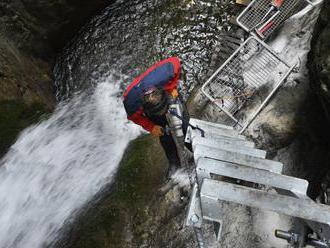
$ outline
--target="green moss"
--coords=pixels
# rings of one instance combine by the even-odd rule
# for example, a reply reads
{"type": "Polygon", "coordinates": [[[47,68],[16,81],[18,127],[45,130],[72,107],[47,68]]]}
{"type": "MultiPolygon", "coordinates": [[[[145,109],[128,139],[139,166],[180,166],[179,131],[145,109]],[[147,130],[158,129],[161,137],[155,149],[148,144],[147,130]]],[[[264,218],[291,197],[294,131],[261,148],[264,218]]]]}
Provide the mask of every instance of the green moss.
{"type": "Polygon", "coordinates": [[[32,124],[38,122],[41,116],[43,116],[48,112],[44,106],[39,103],[35,103],[31,105],[27,105],[20,101],[16,101],[1,101],[0,104],[0,155],[3,155],[10,146],[15,140],[20,131],[32,124]]]}
{"type": "Polygon", "coordinates": [[[81,223],[76,223],[73,228],[79,228],[70,232],[69,240],[65,240],[65,245],[61,244],[57,247],[86,248],[103,248],[108,247],[115,248],[130,247],[129,244],[138,243],[147,236],[148,224],[149,221],[148,206],[152,206],[152,202],[164,178],[166,161],[163,151],[157,140],[149,135],[134,140],[128,147],[122,160],[115,180],[115,184],[110,186],[111,190],[108,196],[103,196],[99,203],[82,216],[79,221],[81,223]]]}
{"type": "Polygon", "coordinates": [[[159,180],[163,171],[163,168],[160,163],[163,158],[160,146],[153,141],[156,141],[149,136],[144,136],[132,142],[124,156],[117,178],[116,192],[114,196],[119,199],[130,208],[132,207],[135,209],[137,205],[144,206],[145,201],[149,200],[151,195],[159,185],[159,180]]]}

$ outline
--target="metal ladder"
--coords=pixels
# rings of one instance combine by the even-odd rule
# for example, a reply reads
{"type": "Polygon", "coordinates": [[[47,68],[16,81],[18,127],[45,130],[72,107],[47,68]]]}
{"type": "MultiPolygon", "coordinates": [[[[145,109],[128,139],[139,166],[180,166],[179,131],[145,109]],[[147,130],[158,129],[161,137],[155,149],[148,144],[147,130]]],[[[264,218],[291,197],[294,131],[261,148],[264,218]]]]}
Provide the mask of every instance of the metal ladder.
{"type": "Polygon", "coordinates": [[[266,159],[266,154],[264,150],[256,149],[253,142],[249,141],[236,130],[229,126],[196,119],[190,119],[191,124],[205,130],[204,138],[198,129],[189,128],[186,137],[186,141],[192,144],[197,177],[192,194],[186,221],[186,225],[194,228],[200,248],[206,246],[201,233],[201,227],[205,221],[212,221],[215,225],[217,239],[221,239],[221,229],[223,225],[223,213],[221,207],[223,202],[230,202],[270,211],[302,219],[316,232],[321,239],[317,241],[324,246],[316,247],[330,247],[330,206],[316,203],[306,195],[308,184],[306,180],[293,177],[282,174],[283,164],[279,162],[266,159]],[[250,187],[251,183],[270,187],[275,189],[276,193],[250,187]]]}
{"type": "Polygon", "coordinates": [[[237,24],[246,31],[252,34],[257,36],[262,39],[266,39],[280,26],[287,20],[289,16],[293,15],[302,4],[307,3],[313,6],[317,6],[323,2],[323,0],[284,0],[283,4],[275,14],[270,16],[270,18],[265,20],[263,19],[270,9],[271,0],[253,0],[242,12],[236,19],[237,24]],[[260,29],[257,28],[261,26],[262,27],[266,27],[263,32],[260,32],[260,29]],[[267,24],[271,24],[267,27],[267,24]]]}

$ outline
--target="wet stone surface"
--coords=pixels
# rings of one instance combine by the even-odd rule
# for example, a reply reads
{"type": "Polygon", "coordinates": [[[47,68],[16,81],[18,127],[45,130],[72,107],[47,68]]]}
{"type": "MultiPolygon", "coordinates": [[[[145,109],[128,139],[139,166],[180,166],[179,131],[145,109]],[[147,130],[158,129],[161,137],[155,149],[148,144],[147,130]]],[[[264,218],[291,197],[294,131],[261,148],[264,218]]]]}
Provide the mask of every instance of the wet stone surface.
{"type": "Polygon", "coordinates": [[[95,17],[93,21],[84,28],[59,58],[55,71],[57,75],[57,84],[59,91],[59,96],[67,96],[74,91],[90,87],[99,81],[99,79],[108,74],[124,74],[129,77],[123,85],[127,85],[132,79],[155,62],[171,56],[178,56],[182,61],[185,92],[190,91],[194,85],[204,83],[208,70],[212,71],[220,65],[215,63],[210,69],[213,53],[221,44],[221,37],[224,31],[231,28],[228,20],[237,12],[237,8],[232,1],[213,0],[211,1],[165,0],[150,1],[137,0],[133,1],[118,1],[109,7],[99,16],[95,17]]]}

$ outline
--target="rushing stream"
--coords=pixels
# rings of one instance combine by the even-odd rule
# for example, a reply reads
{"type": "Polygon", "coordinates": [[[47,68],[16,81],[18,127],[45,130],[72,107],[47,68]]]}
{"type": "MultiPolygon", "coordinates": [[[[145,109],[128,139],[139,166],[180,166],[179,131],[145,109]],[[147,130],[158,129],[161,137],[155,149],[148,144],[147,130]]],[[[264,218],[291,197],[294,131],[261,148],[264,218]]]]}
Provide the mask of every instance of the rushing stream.
{"type": "Polygon", "coordinates": [[[157,60],[173,55],[179,56],[183,60],[185,74],[186,90],[202,80],[209,68],[213,49],[220,44],[220,33],[227,21],[233,1],[211,0],[213,1],[163,0],[146,1],[142,0],[120,1],[110,7],[84,27],[59,58],[55,71],[57,77],[58,97],[63,100],[49,119],[23,131],[18,139],[1,161],[0,176],[0,248],[33,248],[44,247],[55,239],[58,232],[74,215],[83,206],[112,179],[127,144],[140,134],[140,129],[127,122],[120,95],[123,89],[136,74],[157,60]]]}
{"type": "Polygon", "coordinates": [[[101,189],[103,185],[110,182],[123,153],[129,141],[137,136],[139,131],[127,123],[125,114],[121,107],[121,102],[117,95],[119,87],[119,82],[109,78],[104,82],[99,84],[92,95],[88,96],[83,94],[74,98],[68,103],[56,111],[49,119],[36,126],[25,130],[17,142],[12,146],[10,151],[3,160],[0,175],[0,247],[40,247],[54,235],[75,210],[80,207],[101,189]]]}

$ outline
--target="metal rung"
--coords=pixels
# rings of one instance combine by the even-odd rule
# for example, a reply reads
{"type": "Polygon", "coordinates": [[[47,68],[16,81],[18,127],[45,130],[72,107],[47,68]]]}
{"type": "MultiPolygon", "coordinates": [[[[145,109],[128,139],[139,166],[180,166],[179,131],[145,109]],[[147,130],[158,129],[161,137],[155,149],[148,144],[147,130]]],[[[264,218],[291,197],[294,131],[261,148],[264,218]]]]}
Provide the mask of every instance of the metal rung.
{"type": "Polygon", "coordinates": [[[229,145],[223,145],[220,147],[216,148],[205,145],[195,144],[193,147],[194,153],[205,155],[206,155],[211,158],[214,156],[217,156],[218,151],[225,151],[236,152],[242,154],[244,154],[260,158],[265,158],[266,156],[266,151],[260,150],[258,149],[241,146],[229,145]]]}
{"type": "Polygon", "coordinates": [[[204,179],[201,189],[201,204],[203,212],[203,216],[221,220],[221,216],[212,216],[212,208],[220,208],[222,204],[218,201],[226,201],[246,205],[250,207],[259,208],[265,210],[273,211],[278,213],[326,224],[330,224],[330,206],[314,203],[310,201],[298,199],[296,198],[267,192],[247,187],[209,179],[204,179]],[[203,210],[208,208],[209,212],[203,210]],[[208,205],[213,205],[211,209],[208,205]]]}
{"type": "Polygon", "coordinates": [[[242,134],[241,136],[237,130],[233,130],[220,127],[209,126],[205,125],[202,127],[199,125],[195,125],[198,127],[204,130],[206,134],[207,133],[210,133],[219,135],[223,135],[233,137],[245,138],[242,134]]]}
{"type": "MultiPolygon", "coordinates": [[[[212,132],[207,132],[209,131],[205,130],[205,134],[204,134],[206,138],[220,137],[223,136],[235,139],[246,140],[245,136],[237,134],[238,135],[232,135],[231,133],[227,133],[226,130],[220,130],[216,133],[212,132]]],[[[191,133],[192,138],[197,137],[201,137],[201,132],[198,130],[192,130],[191,133]]]]}
{"type": "Polygon", "coordinates": [[[307,190],[308,186],[308,181],[301,179],[267,171],[261,168],[255,168],[234,164],[226,162],[213,160],[205,158],[201,158],[198,162],[197,167],[197,175],[200,182],[205,178],[210,178],[210,174],[214,174],[246,181],[265,185],[285,190],[304,195],[306,195],[307,190]]]}
{"type": "Polygon", "coordinates": [[[190,118],[190,124],[195,125],[199,125],[200,127],[207,126],[211,126],[219,128],[227,129],[231,130],[235,129],[231,126],[227,126],[219,123],[210,122],[198,119],[192,118],[190,118]]]}
{"type": "Polygon", "coordinates": [[[192,140],[199,139],[204,139],[210,141],[210,142],[215,141],[215,142],[220,141],[225,141],[232,142],[230,141],[236,142],[234,141],[240,142],[238,141],[242,142],[246,142],[253,143],[251,142],[250,142],[244,139],[240,139],[226,136],[219,135],[215,135],[206,137],[202,137],[199,135],[194,134],[194,137],[193,135],[192,140]]]}
{"type": "Polygon", "coordinates": [[[215,139],[208,139],[200,137],[196,137],[191,141],[193,141],[193,145],[197,144],[204,145],[211,147],[221,147],[221,145],[229,145],[229,144],[238,146],[242,146],[247,147],[254,148],[255,146],[253,142],[243,140],[235,139],[221,139],[223,138],[215,139]]]}
{"type": "Polygon", "coordinates": [[[218,150],[216,153],[212,153],[212,158],[209,153],[210,152],[205,152],[205,150],[198,147],[197,146],[194,152],[195,163],[197,164],[199,159],[205,157],[221,161],[242,165],[259,168],[264,168],[269,171],[276,173],[282,173],[283,165],[282,163],[275,161],[260,158],[243,154],[232,152],[222,150],[218,150]]]}
{"type": "Polygon", "coordinates": [[[239,131],[235,130],[226,129],[222,128],[209,126],[205,126],[202,128],[201,126],[197,125],[197,126],[201,128],[206,132],[204,133],[220,134],[225,133],[233,137],[238,137],[245,138],[244,136],[240,135],[239,131]]]}

